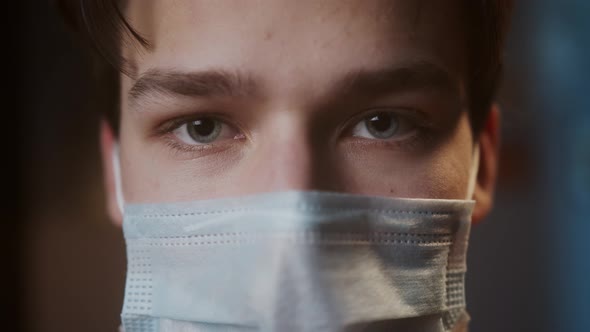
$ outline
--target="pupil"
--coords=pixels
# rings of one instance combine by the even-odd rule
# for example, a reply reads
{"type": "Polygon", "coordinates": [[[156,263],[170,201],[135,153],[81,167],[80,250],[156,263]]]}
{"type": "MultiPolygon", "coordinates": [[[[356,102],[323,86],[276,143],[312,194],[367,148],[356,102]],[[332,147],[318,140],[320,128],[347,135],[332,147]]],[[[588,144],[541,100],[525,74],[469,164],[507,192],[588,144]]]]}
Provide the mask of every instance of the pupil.
{"type": "Polygon", "coordinates": [[[392,118],[388,114],[380,113],[372,117],[369,121],[370,125],[377,131],[379,131],[383,132],[389,130],[391,126],[392,122],[392,118]]]}
{"type": "Polygon", "coordinates": [[[199,119],[201,120],[197,120],[192,123],[193,130],[197,135],[202,136],[208,136],[214,133],[215,129],[215,120],[211,119],[199,119]]]}

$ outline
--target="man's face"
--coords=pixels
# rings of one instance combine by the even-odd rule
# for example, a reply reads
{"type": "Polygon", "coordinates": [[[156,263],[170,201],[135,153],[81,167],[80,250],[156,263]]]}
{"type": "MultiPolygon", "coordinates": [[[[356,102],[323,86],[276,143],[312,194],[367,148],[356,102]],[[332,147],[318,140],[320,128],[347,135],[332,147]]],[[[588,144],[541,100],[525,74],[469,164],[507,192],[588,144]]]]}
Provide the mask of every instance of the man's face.
{"type": "MultiPolygon", "coordinates": [[[[192,200],[287,190],[318,190],[398,197],[465,199],[467,192],[470,168],[473,163],[474,138],[469,125],[466,86],[466,48],[460,6],[450,1],[368,0],[301,1],[283,0],[231,1],[168,0],[153,2],[132,1],[126,12],[133,26],[151,42],[152,49],[145,51],[128,45],[123,51],[137,70],[132,77],[122,76],[121,104],[120,151],[125,202],[163,202],[192,200]]],[[[110,141],[103,139],[103,152],[109,160],[110,141]]]]}

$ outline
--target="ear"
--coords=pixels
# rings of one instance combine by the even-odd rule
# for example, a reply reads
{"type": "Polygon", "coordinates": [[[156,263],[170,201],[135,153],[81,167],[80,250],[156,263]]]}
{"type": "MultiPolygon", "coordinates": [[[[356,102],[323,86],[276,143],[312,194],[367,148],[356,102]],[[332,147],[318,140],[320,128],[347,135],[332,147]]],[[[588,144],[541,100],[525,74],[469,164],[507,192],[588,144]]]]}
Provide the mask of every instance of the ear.
{"type": "Polygon", "coordinates": [[[477,223],[486,217],[492,209],[497,176],[500,139],[500,113],[498,105],[494,104],[491,109],[485,123],[484,127],[477,137],[477,141],[479,142],[480,156],[476,185],[473,198],[476,202],[472,217],[473,222],[477,223]]]}
{"type": "Polygon", "coordinates": [[[119,208],[117,201],[116,189],[113,162],[113,151],[115,142],[115,138],[112,130],[109,124],[103,119],[100,125],[100,146],[102,159],[103,173],[103,178],[106,195],[107,211],[111,219],[116,225],[121,226],[123,217],[119,208]]]}

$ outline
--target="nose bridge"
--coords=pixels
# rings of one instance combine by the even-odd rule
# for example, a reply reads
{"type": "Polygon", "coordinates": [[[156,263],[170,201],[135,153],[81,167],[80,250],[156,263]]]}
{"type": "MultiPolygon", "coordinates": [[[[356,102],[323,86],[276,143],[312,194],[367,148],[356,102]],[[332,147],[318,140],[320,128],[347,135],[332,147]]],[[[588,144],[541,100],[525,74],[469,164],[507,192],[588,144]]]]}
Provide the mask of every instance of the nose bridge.
{"type": "Polygon", "coordinates": [[[326,170],[337,168],[332,163],[331,151],[326,143],[313,139],[314,135],[310,131],[311,126],[304,121],[293,117],[284,117],[282,121],[278,121],[272,127],[272,131],[267,132],[263,139],[256,144],[249,158],[253,167],[249,173],[253,176],[248,180],[257,182],[254,186],[260,191],[311,190],[334,190],[338,188],[335,172],[330,175],[326,170]]]}
{"type": "Polygon", "coordinates": [[[317,169],[322,163],[315,159],[318,154],[314,151],[319,147],[313,145],[310,141],[302,126],[297,125],[293,122],[275,134],[275,139],[269,140],[261,147],[261,156],[262,160],[267,160],[265,172],[267,175],[267,185],[269,190],[299,190],[314,189],[315,175],[319,170],[317,169]]]}

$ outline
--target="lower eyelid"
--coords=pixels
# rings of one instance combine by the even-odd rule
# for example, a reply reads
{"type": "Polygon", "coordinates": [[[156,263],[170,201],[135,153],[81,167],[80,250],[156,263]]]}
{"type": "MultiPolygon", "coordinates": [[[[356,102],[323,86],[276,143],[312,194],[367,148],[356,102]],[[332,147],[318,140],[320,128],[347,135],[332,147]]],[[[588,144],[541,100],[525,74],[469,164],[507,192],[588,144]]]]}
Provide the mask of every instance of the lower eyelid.
{"type": "Polygon", "coordinates": [[[207,150],[212,148],[212,144],[196,144],[192,145],[184,143],[179,142],[174,138],[170,138],[166,140],[167,144],[175,149],[180,150],[186,152],[193,152],[199,150],[204,151],[202,150],[207,150]]]}
{"type": "Polygon", "coordinates": [[[388,149],[403,149],[410,150],[417,149],[428,144],[429,138],[428,134],[416,129],[404,137],[394,139],[386,140],[374,139],[355,136],[348,137],[345,141],[350,144],[362,147],[362,149],[369,149],[372,147],[380,147],[388,149]]]}
{"type": "Polygon", "coordinates": [[[236,145],[226,141],[215,144],[208,144],[190,145],[182,143],[172,136],[169,135],[163,138],[164,142],[168,149],[175,159],[182,160],[188,160],[202,158],[214,154],[219,154],[230,149],[236,145]]]}

